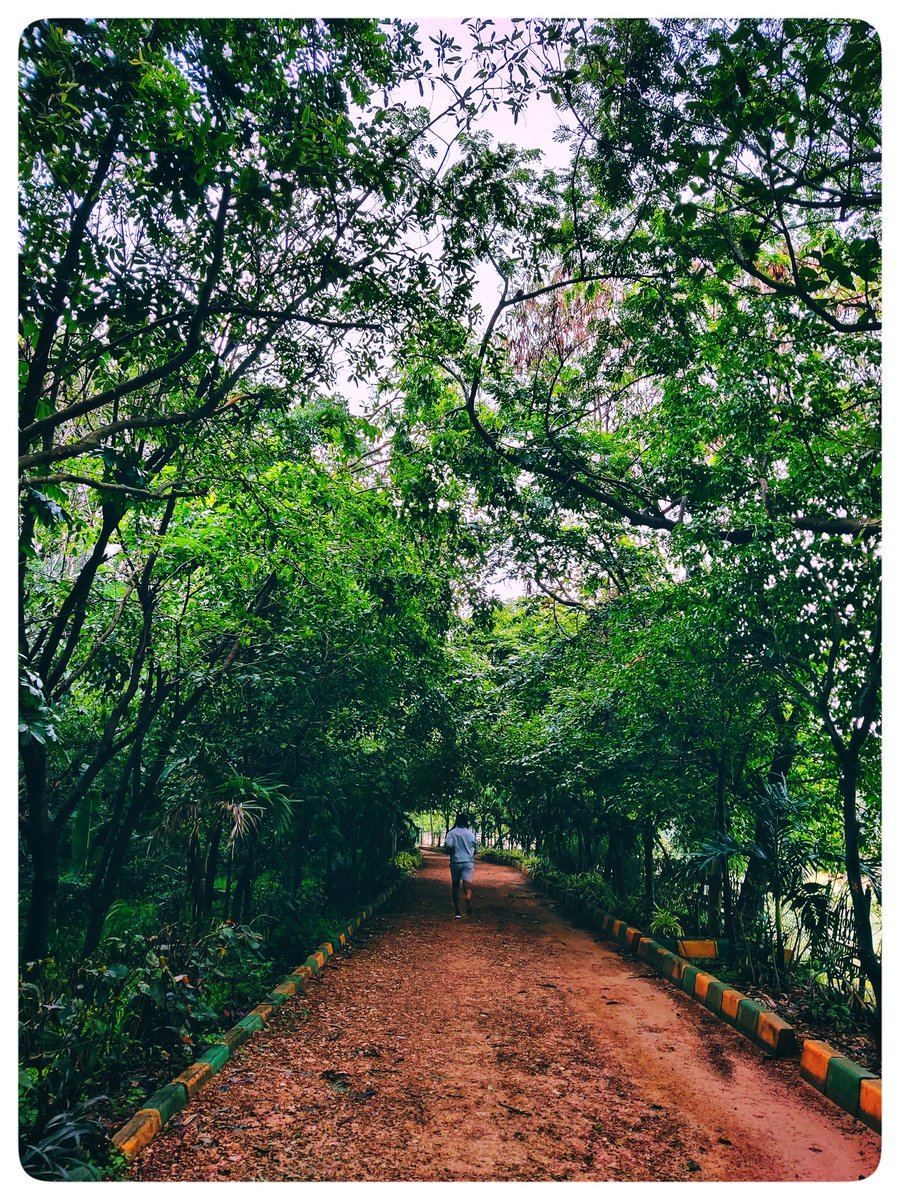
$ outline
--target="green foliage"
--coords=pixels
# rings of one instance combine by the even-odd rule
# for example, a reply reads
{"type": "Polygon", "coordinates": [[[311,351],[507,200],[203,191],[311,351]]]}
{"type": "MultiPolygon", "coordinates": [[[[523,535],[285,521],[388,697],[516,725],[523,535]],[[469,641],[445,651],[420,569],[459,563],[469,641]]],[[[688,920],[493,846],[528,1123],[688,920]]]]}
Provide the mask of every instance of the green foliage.
{"type": "Polygon", "coordinates": [[[647,930],[652,933],[672,938],[680,938],[684,936],[684,930],[680,913],[655,905],[652,915],[647,925],[647,930]]]}
{"type": "Polygon", "coordinates": [[[35,1169],[81,1170],[78,1115],[111,1062],[180,1054],[268,985],[267,972],[340,926],[340,917],[417,861],[408,847],[412,813],[470,808],[483,835],[524,849],[483,852],[630,920],[744,937],[760,977],[777,987],[787,941],[831,996],[865,1007],[880,993],[880,956],[872,936],[879,895],[880,470],[880,139],[879,46],[874,29],[853,19],[525,20],[503,33],[481,18],[464,22],[466,49],[443,32],[424,49],[413,24],[365,19],[127,19],[33,21],[21,35],[20,594],[23,1100],[35,1169]],[[479,117],[503,105],[516,119],[539,94],[556,104],[571,154],[563,169],[544,171],[537,153],[495,143],[479,117]],[[497,278],[497,306],[483,315],[474,284],[497,278]],[[526,594],[502,603],[490,581],[524,580],[526,594]],[[402,98],[414,79],[430,109],[402,98]]]}
{"type": "Polygon", "coordinates": [[[478,850],[478,856],[479,860],[490,863],[495,863],[501,865],[523,868],[527,863],[533,863],[534,859],[530,859],[519,850],[489,847],[478,850]]]}
{"type": "MultiPolygon", "coordinates": [[[[106,1140],[102,1128],[90,1111],[104,1098],[95,1098],[54,1114],[41,1123],[31,1123],[29,1107],[25,1105],[22,1137],[20,1145],[20,1161],[25,1173],[35,1179],[47,1181],[97,1181],[105,1176],[101,1164],[105,1158],[106,1140]]],[[[20,1115],[22,1110],[20,1081],[20,1115]]]]}
{"type": "Polygon", "coordinates": [[[421,867],[423,860],[421,852],[417,851],[402,851],[397,853],[391,860],[391,865],[399,872],[404,875],[414,874],[415,870],[421,867]]]}

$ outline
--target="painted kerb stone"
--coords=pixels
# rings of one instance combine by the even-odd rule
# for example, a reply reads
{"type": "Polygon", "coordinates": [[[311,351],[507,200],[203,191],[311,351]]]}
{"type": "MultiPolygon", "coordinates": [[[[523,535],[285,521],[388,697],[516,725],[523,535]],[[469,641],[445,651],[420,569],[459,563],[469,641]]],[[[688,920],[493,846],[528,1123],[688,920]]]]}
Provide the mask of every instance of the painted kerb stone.
{"type": "Polygon", "coordinates": [[[882,1079],[861,1079],[859,1102],[859,1119],[877,1132],[881,1133],[882,1087],[882,1079]]]}
{"type": "MultiPolygon", "coordinates": [[[[127,1157],[132,1158],[151,1141],[174,1114],[182,1109],[194,1095],[224,1066],[235,1050],[255,1032],[263,1028],[273,1012],[289,997],[303,991],[306,982],[321,971],[327,959],[334,954],[334,942],[325,942],[288,978],[278,984],[264,1001],[221,1036],[221,1041],[211,1047],[169,1084],[159,1089],[131,1119],[111,1137],[112,1143],[127,1157]]],[[[367,917],[397,891],[397,882],[377,897],[376,901],[348,924],[346,937],[342,932],[336,940],[343,945],[367,917]]]]}
{"type": "Polygon", "coordinates": [[[872,1081],[877,1078],[873,1073],[859,1066],[844,1056],[835,1055],[828,1063],[825,1091],[826,1096],[852,1115],[858,1117],[860,1109],[860,1098],[861,1084],[864,1079],[872,1081]]]}
{"type": "Polygon", "coordinates": [[[132,1158],[154,1138],[163,1126],[158,1113],[155,1110],[151,1112],[143,1111],[138,1113],[124,1126],[115,1133],[111,1139],[112,1143],[128,1158],[132,1158]]]}
{"type": "Polygon", "coordinates": [[[148,1099],[139,1111],[138,1116],[141,1112],[156,1111],[159,1115],[161,1124],[165,1124],[173,1115],[181,1110],[187,1104],[188,1096],[186,1088],[180,1083],[172,1082],[161,1088],[148,1099]]]}

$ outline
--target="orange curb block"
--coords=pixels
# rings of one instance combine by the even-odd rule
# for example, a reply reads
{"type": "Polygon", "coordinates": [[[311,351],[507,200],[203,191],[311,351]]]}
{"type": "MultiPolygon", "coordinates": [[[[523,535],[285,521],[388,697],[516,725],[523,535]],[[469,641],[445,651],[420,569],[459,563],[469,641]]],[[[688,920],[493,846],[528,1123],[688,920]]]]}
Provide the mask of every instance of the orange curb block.
{"type": "Polygon", "coordinates": [[[209,1062],[195,1062],[188,1067],[178,1076],[173,1079],[171,1083],[180,1084],[185,1088],[189,1100],[212,1076],[212,1070],[209,1062]]]}
{"type": "Polygon", "coordinates": [[[859,1109],[859,1119],[875,1131],[880,1133],[882,1122],[882,1080],[863,1079],[860,1086],[859,1109]]]}
{"type": "Polygon", "coordinates": [[[759,1044],[778,1056],[781,1041],[790,1037],[791,1044],[795,1044],[795,1033],[793,1027],[787,1022],[769,1010],[762,1010],[759,1014],[756,1035],[756,1039],[759,1044]]]}
{"type": "Polygon", "coordinates": [[[111,1138],[112,1143],[128,1158],[132,1158],[154,1138],[160,1131],[162,1127],[160,1116],[157,1110],[141,1110],[111,1138]]]}
{"type": "MultiPolygon", "coordinates": [[[[128,1159],[133,1159],[162,1129],[166,1122],[158,1109],[142,1108],[109,1139],[128,1159]]],[[[170,1083],[183,1087],[186,1103],[207,1083],[214,1073],[209,1062],[197,1061],[189,1066],[170,1083]]],[[[314,974],[309,966],[303,964],[293,970],[289,978],[284,980],[271,989],[271,993],[288,998],[304,991],[314,974]]],[[[380,895],[372,905],[365,909],[346,926],[346,932],[339,935],[339,944],[345,946],[366,919],[397,890],[399,884],[395,883],[380,895]]],[[[228,1059],[252,1035],[252,1031],[239,1023],[220,1036],[218,1040],[219,1047],[226,1047],[228,1059]]],[[[264,1001],[251,1010],[243,1019],[256,1015],[264,1026],[276,1009],[276,1003],[264,1001]]],[[[322,969],[328,958],[334,955],[334,942],[323,942],[308,958],[313,958],[322,969]]]]}
{"type": "Polygon", "coordinates": [[[715,976],[703,971],[697,973],[694,983],[694,998],[700,1002],[705,1003],[709,984],[715,981],[715,976]]]}
{"type": "Polygon", "coordinates": [[[727,988],[722,994],[721,1007],[721,1014],[725,1017],[730,1019],[736,1021],[738,1007],[741,1001],[750,998],[734,989],[727,988]]]}
{"type": "Polygon", "coordinates": [[[829,1062],[832,1058],[838,1056],[838,1052],[825,1042],[810,1039],[806,1039],[803,1043],[800,1065],[800,1072],[805,1080],[824,1093],[825,1089],[829,1062]]]}
{"type": "Polygon", "coordinates": [[[681,956],[688,958],[717,958],[717,946],[715,941],[710,939],[683,939],[678,942],[678,951],[681,956]]]}
{"type": "Polygon", "coordinates": [[[641,936],[638,940],[636,953],[641,960],[645,959],[654,940],[646,936],[641,936]]]}
{"type": "Polygon", "coordinates": [[[686,960],[678,956],[674,956],[669,965],[670,970],[667,976],[672,982],[680,985],[685,970],[689,964],[686,960]]]}

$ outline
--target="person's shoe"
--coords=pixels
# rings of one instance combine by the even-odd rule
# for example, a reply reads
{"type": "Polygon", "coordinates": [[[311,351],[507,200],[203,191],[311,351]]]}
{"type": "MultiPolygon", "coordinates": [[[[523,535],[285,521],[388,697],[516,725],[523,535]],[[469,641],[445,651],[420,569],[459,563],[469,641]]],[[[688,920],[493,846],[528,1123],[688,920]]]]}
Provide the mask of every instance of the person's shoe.
{"type": "Polygon", "coordinates": [[[455,915],[455,919],[462,919],[462,914],[460,913],[456,913],[455,915]]]}

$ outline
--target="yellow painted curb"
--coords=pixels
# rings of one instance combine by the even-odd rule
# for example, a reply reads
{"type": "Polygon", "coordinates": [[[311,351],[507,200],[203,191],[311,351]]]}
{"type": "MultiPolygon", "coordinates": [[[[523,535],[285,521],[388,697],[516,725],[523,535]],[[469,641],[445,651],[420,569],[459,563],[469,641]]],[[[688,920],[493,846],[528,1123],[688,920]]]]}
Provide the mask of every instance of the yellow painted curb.
{"type": "Polygon", "coordinates": [[[188,1067],[178,1076],[173,1079],[172,1083],[184,1085],[189,1100],[212,1076],[212,1070],[208,1062],[195,1062],[188,1067]]]}
{"type": "Polygon", "coordinates": [[[683,939],[678,942],[679,954],[684,957],[713,958],[717,957],[717,946],[715,940],[705,939],[683,939]]]}
{"type": "Polygon", "coordinates": [[[756,1034],[757,1041],[774,1052],[778,1049],[781,1031],[793,1028],[785,1021],[770,1010],[763,1010],[759,1012],[756,1034]]]}
{"type": "Polygon", "coordinates": [[[701,1002],[705,1002],[709,985],[715,981],[715,977],[709,973],[700,971],[697,975],[694,982],[694,998],[701,1002]]]}
{"type": "Polygon", "coordinates": [[[282,994],[288,997],[295,996],[297,988],[295,983],[290,980],[285,980],[272,989],[272,992],[276,994],[282,994]]]}
{"type": "Polygon", "coordinates": [[[271,1002],[263,1002],[250,1011],[246,1016],[255,1015],[260,1016],[264,1023],[268,1023],[269,1020],[275,1007],[271,1002]]]}
{"type": "Polygon", "coordinates": [[[803,1077],[820,1091],[825,1091],[829,1060],[837,1055],[837,1051],[829,1045],[821,1041],[806,1039],[803,1043],[800,1065],[800,1072],[803,1077]]]}
{"type": "Polygon", "coordinates": [[[860,1086],[859,1109],[859,1117],[869,1126],[880,1131],[882,1122],[882,1080],[863,1079],[860,1086]]]}
{"type": "Polygon", "coordinates": [[[219,1036],[218,1041],[228,1047],[231,1053],[246,1041],[250,1034],[249,1030],[239,1024],[232,1027],[224,1033],[219,1036]]]}
{"type": "Polygon", "coordinates": [[[160,1116],[157,1110],[141,1110],[111,1138],[113,1143],[127,1158],[132,1158],[156,1136],[162,1127],[160,1116]]]}
{"type": "Polygon", "coordinates": [[[741,1001],[750,998],[734,989],[727,988],[722,994],[721,1005],[721,1015],[736,1021],[738,1007],[741,1001]]]}

